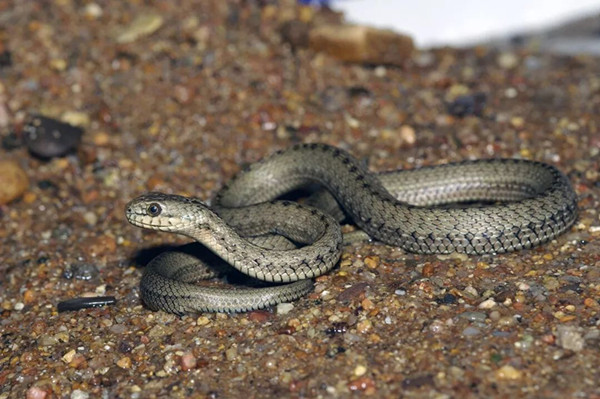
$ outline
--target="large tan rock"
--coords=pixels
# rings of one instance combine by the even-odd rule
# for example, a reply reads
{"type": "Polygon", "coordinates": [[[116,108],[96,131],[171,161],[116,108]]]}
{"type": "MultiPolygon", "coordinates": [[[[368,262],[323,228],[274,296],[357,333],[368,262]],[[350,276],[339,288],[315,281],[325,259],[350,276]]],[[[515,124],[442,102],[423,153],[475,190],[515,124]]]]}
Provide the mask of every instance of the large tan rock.
{"type": "Polygon", "coordinates": [[[29,185],[29,180],[25,172],[16,162],[8,160],[2,160],[0,163],[0,205],[6,204],[22,195],[29,185]]]}
{"type": "Polygon", "coordinates": [[[378,29],[366,26],[348,25],[325,25],[311,29],[309,35],[309,45],[313,50],[324,52],[343,61],[356,63],[401,65],[409,59],[414,49],[414,44],[411,37],[396,33],[390,30],[378,29]]]}

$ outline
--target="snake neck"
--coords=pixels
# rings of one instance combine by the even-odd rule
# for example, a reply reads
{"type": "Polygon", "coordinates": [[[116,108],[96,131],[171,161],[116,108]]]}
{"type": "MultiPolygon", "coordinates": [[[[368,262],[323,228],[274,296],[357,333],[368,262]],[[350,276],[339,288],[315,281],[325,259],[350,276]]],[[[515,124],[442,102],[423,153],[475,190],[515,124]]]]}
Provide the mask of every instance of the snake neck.
{"type": "Polygon", "coordinates": [[[260,280],[278,282],[291,282],[320,275],[331,269],[338,262],[341,252],[342,236],[338,225],[332,218],[317,211],[289,202],[278,202],[237,209],[228,209],[220,215],[213,213],[203,216],[203,223],[180,233],[195,239],[241,272],[260,280]],[[300,248],[280,250],[260,247],[244,237],[245,235],[279,234],[309,244],[300,248]],[[259,230],[254,229],[248,230],[247,226],[261,226],[259,230]]]}

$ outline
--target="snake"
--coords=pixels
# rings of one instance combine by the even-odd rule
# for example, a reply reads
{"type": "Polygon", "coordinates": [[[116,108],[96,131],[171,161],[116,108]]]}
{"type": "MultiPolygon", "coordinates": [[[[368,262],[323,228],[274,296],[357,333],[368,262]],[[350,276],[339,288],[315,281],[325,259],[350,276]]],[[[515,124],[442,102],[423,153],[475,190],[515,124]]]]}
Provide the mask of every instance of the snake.
{"type": "Polygon", "coordinates": [[[179,314],[198,312],[239,312],[255,310],[298,299],[313,289],[312,279],[330,271],[340,259],[344,238],[340,229],[341,220],[350,220],[373,240],[417,254],[447,254],[455,252],[470,255],[497,254],[532,248],[556,238],[572,226],[577,218],[577,196],[567,176],[553,165],[532,160],[503,158],[471,160],[432,166],[375,173],[343,149],[325,144],[299,144],[277,152],[243,169],[219,190],[209,205],[195,198],[154,192],[143,194],[126,204],[126,218],[135,226],[187,236],[198,242],[241,273],[264,282],[265,286],[233,289],[195,284],[197,280],[214,276],[215,272],[192,255],[184,252],[167,252],[153,259],[144,270],[140,285],[140,296],[149,309],[179,314]],[[285,194],[317,185],[321,188],[303,204],[279,199],[285,194]]]}

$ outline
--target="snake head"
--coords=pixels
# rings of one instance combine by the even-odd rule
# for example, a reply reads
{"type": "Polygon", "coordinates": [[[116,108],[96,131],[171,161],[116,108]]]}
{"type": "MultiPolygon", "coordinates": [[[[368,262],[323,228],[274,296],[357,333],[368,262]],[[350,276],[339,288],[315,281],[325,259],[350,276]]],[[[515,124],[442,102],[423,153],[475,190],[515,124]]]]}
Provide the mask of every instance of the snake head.
{"type": "Polygon", "coordinates": [[[175,195],[167,194],[156,192],[151,192],[140,196],[129,202],[126,206],[125,211],[128,221],[135,226],[149,229],[179,233],[187,231],[191,228],[200,226],[205,223],[204,219],[207,213],[213,214],[205,204],[196,199],[175,195]]]}

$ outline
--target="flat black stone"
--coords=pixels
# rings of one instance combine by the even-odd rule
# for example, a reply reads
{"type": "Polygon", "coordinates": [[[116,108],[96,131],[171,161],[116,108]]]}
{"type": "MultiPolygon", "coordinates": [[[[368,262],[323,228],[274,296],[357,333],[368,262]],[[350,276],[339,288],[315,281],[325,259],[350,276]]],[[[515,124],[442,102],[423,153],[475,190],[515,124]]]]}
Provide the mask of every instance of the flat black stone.
{"type": "Polygon", "coordinates": [[[64,301],[62,301],[57,304],[57,308],[58,312],[70,311],[74,311],[87,308],[91,308],[100,307],[108,305],[112,305],[116,304],[116,298],[113,296],[100,296],[96,297],[84,297],[71,299],[64,301]]]}
{"type": "Polygon", "coordinates": [[[35,115],[28,122],[24,128],[24,141],[29,151],[34,155],[41,158],[48,158],[59,157],[67,154],[74,150],[80,143],[83,129],[45,116],[35,115]]]}

